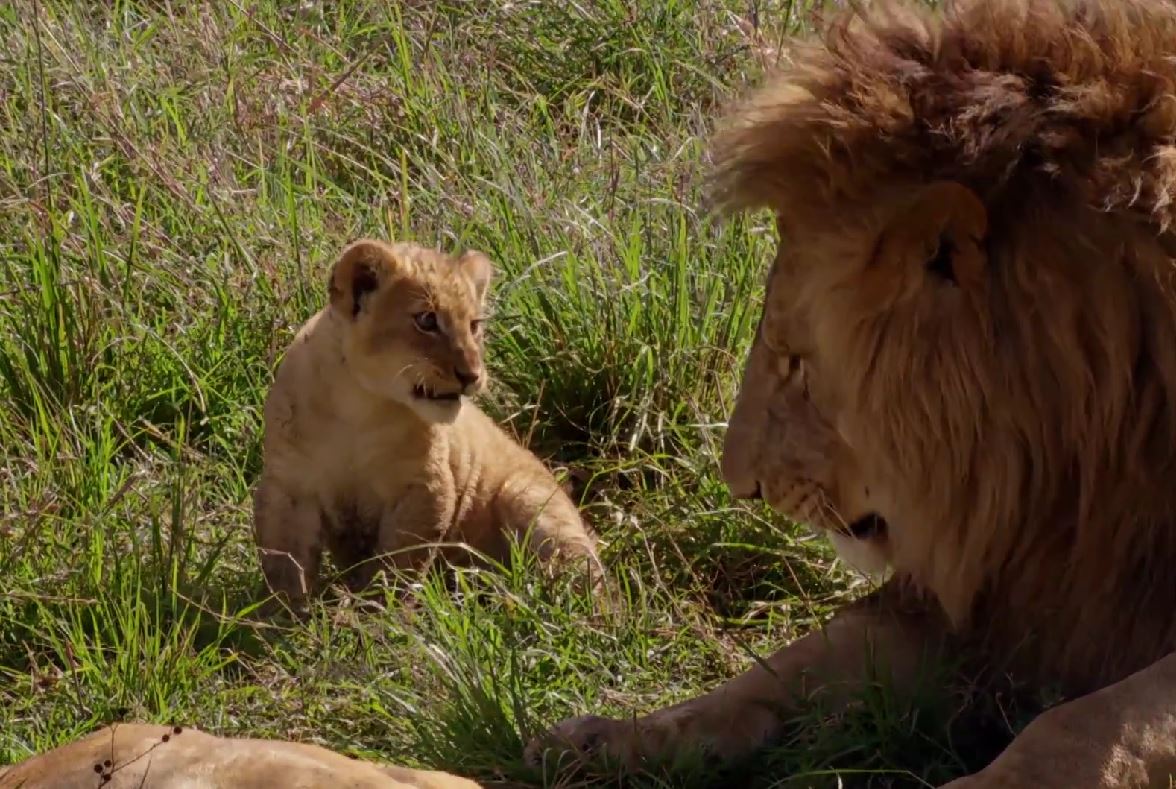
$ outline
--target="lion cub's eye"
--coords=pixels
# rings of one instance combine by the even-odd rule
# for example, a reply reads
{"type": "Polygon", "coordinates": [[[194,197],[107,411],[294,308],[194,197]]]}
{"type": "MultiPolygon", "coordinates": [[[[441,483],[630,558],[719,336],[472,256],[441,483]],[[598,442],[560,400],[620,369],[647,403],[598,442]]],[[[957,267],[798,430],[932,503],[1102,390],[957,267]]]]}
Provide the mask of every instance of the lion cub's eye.
{"type": "Polygon", "coordinates": [[[413,318],[417,328],[424,332],[431,333],[436,333],[439,329],[436,313],[429,311],[415,314],[413,318]]]}

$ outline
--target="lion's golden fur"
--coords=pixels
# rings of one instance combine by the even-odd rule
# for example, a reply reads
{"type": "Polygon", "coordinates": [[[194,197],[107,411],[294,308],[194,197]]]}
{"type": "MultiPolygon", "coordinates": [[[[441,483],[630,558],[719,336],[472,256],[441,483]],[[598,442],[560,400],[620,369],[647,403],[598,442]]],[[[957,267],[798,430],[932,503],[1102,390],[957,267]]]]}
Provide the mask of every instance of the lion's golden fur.
{"type": "Polygon", "coordinates": [[[189,789],[193,787],[235,789],[309,789],[328,786],[355,789],[477,789],[478,783],[443,772],[414,769],[350,758],[317,745],[282,740],[221,737],[189,727],[128,723],[106,726],[83,737],[0,770],[0,789],[189,789]]]}
{"type": "MultiPolygon", "coordinates": [[[[1032,633],[1031,663],[1075,688],[1094,687],[1140,668],[1176,647],[1176,487],[1176,308],[1173,301],[1176,199],[1176,5],[1141,0],[988,0],[955,4],[943,15],[915,13],[890,3],[838,18],[818,45],[801,45],[783,71],[734,112],[715,139],[714,195],[725,209],[768,207],[779,215],[783,246],[827,233],[870,235],[917,186],[940,179],[962,184],[980,198],[987,212],[984,286],[952,316],[931,315],[881,287],[874,303],[826,302],[841,322],[837,365],[852,401],[841,404],[859,438],[860,462],[900,469],[896,480],[911,503],[893,534],[896,566],[933,592],[961,630],[975,625],[1003,648],[1032,633]],[[936,348],[927,344],[929,325],[943,338],[936,348]]],[[[829,279],[859,277],[831,243],[796,254],[826,253],[829,279]]]]}

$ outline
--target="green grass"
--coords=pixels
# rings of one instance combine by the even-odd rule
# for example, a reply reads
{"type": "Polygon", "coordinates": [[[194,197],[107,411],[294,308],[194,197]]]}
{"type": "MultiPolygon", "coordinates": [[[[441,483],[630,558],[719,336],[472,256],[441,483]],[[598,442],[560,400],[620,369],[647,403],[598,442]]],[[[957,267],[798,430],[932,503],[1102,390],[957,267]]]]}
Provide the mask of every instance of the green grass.
{"type": "MultiPolygon", "coordinates": [[[[521,764],[522,742],[564,715],[650,709],[713,686],[858,594],[862,586],[801,530],[758,508],[733,504],[717,475],[722,428],[755,322],[774,236],[763,216],[717,224],[698,212],[703,139],[721,104],[760,72],[747,34],[753,22],[768,42],[808,19],[803,3],[690,0],[303,2],[240,0],[211,4],[121,0],[108,4],[36,0],[0,6],[0,518],[0,763],[21,759],[114,720],[181,721],[220,733],[301,738],[363,755],[453,770],[495,785],[561,785],[521,764]],[[259,467],[260,408],[276,361],[300,323],[324,302],[326,269],[341,244],[361,234],[486,250],[499,265],[488,355],[494,383],[482,404],[557,468],[570,468],[611,567],[633,602],[628,615],[601,618],[570,590],[522,567],[424,583],[413,605],[361,613],[338,603],[320,605],[305,626],[276,627],[253,614],[259,570],[250,539],[249,495],[259,467]]],[[[839,722],[814,715],[740,774],[763,785],[927,785],[978,766],[985,755],[949,741],[935,717],[879,697],[839,722]]],[[[707,786],[707,774],[686,770],[646,785],[707,786]]]]}

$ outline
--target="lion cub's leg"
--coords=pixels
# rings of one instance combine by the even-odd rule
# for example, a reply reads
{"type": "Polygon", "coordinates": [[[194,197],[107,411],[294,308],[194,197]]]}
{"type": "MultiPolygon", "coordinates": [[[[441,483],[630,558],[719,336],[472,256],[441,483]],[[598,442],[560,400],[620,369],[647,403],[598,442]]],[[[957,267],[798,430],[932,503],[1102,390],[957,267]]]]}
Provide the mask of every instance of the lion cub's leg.
{"type": "Polygon", "coordinates": [[[260,561],[266,585],[295,610],[304,610],[308,597],[316,592],[322,548],[322,519],[317,501],[312,497],[293,492],[263,473],[254,495],[254,526],[260,561]]]}
{"type": "Polygon", "coordinates": [[[415,485],[406,489],[396,502],[385,509],[379,522],[374,556],[354,567],[348,575],[348,582],[352,589],[357,591],[369,585],[378,571],[383,568],[414,574],[427,566],[436,549],[435,545],[444,536],[447,526],[452,519],[452,506],[443,491],[433,490],[424,485],[415,485]]]}
{"type": "Polygon", "coordinates": [[[566,568],[583,574],[592,590],[601,591],[605,584],[604,568],[598,557],[595,545],[576,506],[561,488],[544,485],[510,485],[503,490],[495,503],[495,515],[503,534],[511,535],[526,543],[545,566],[566,568]]]}
{"type": "Polygon", "coordinates": [[[526,758],[536,765],[548,748],[584,753],[600,752],[632,769],[646,759],[672,757],[675,751],[704,750],[711,758],[723,761],[747,755],[777,735],[790,715],[799,712],[798,701],[809,695],[836,709],[871,682],[885,682],[900,693],[914,685],[924,660],[937,657],[944,643],[945,630],[938,617],[917,606],[903,604],[892,580],[876,594],[844,609],[821,630],[806,635],[708,693],[634,719],[618,720],[589,715],[567,720],[527,745],[526,758]]]}

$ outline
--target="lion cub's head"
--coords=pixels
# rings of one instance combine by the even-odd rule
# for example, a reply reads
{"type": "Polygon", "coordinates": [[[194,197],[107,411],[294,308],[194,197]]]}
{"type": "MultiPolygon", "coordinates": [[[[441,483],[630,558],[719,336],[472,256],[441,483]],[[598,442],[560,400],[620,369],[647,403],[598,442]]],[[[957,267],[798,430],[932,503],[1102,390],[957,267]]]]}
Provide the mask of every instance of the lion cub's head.
{"type": "Polygon", "coordinates": [[[457,258],[411,243],[391,244],[364,238],[345,247],[330,274],[329,292],[332,315],[344,327],[343,348],[346,364],[364,389],[373,394],[403,403],[428,422],[453,422],[460,409],[462,396],[478,393],[485,383],[483,328],[485,299],[493,268],[485,253],[469,250],[457,258]]]}

